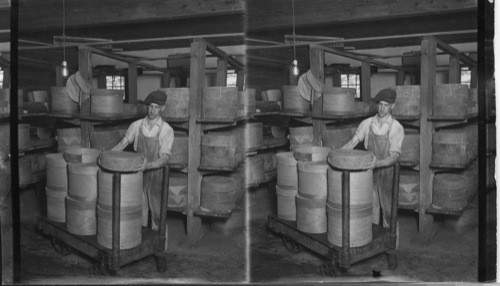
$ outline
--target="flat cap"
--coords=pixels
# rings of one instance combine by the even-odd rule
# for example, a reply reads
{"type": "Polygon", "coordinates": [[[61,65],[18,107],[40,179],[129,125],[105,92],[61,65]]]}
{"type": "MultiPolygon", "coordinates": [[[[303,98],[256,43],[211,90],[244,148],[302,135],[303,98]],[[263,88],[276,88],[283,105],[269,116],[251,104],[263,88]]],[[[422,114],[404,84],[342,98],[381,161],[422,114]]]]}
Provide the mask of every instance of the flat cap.
{"type": "Polygon", "coordinates": [[[384,101],[391,104],[395,102],[396,97],[396,93],[394,90],[387,88],[388,89],[384,89],[377,93],[377,94],[373,100],[378,103],[381,101],[384,101]]]}
{"type": "Polygon", "coordinates": [[[149,94],[144,101],[144,104],[148,105],[154,103],[158,105],[164,105],[166,101],[167,96],[164,92],[157,90],[159,91],[154,91],[149,94]]]}

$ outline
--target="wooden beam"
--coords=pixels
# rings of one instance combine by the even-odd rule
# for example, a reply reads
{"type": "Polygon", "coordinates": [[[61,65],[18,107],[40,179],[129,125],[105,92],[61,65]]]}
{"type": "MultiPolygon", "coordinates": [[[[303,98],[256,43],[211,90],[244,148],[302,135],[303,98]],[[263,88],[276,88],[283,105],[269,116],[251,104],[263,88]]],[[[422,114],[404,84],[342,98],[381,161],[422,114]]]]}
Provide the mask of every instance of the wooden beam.
{"type": "Polygon", "coordinates": [[[477,62],[471,58],[462,53],[450,45],[439,39],[434,36],[427,36],[423,38],[431,38],[437,43],[437,47],[442,50],[442,51],[447,53],[452,56],[458,57],[459,60],[466,65],[470,67],[474,67],[477,66],[477,62]]]}
{"type": "Polygon", "coordinates": [[[137,101],[138,92],[137,73],[137,63],[129,63],[128,68],[128,103],[135,104],[137,101]]]}
{"type": "Polygon", "coordinates": [[[352,59],[373,64],[378,66],[392,69],[397,70],[404,70],[404,68],[385,63],[375,60],[364,57],[362,57],[358,55],[338,49],[332,48],[327,47],[323,45],[317,45],[320,47],[326,52],[341,56],[352,59]]]}
{"type": "MultiPolygon", "coordinates": [[[[66,1],[66,28],[94,27],[112,25],[148,22],[153,22],[211,16],[219,16],[233,14],[242,14],[244,11],[244,1],[240,0],[233,1],[221,0],[202,0],[198,1],[186,0],[152,0],[144,2],[133,0],[110,1],[90,0],[74,0],[70,1],[66,1]]],[[[59,0],[47,0],[42,2],[35,0],[27,0],[19,3],[19,19],[24,19],[19,24],[19,31],[30,30],[39,30],[56,29],[62,27],[62,2],[59,0]]]]}
{"type": "Polygon", "coordinates": [[[342,86],[341,77],[341,73],[337,71],[336,71],[334,72],[333,73],[333,86],[336,87],[340,87],[342,86]]]}
{"type": "Polygon", "coordinates": [[[461,80],[461,71],[459,58],[455,56],[450,56],[449,61],[449,84],[460,84],[461,80]]]}
{"type": "MultiPolygon", "coordinates": [[[[361,1],[341,1],[319,0],[314,1],[306,0],[295,0],[295,19],[296,27],[357,22],[389,19],[406,18],[416,16],[434,15],[438,18],[440,14],[450,13],[460,11],[477,10],[477,0],[443,0],[439,1],[425,0],[420,0],[415,2],[403,0],[361,1]]],[[[248,31],[261,30],[268,30],[292,27],[292,6],[290,1],[274,0],[263,1],[255,0],[249,0],[247,3],[248,31]]]]}
{"type": "MultiPolygon", "coordinates": [[[[324,50],[320,47],[316,46],[310,46],[310,69],[313,74],[319,81],[324,83],[324,60],[325,54],[324,50]]],[[[313,119],[313,145],[317,146],[321,146],[321,135],[325,125],[322,120],[313,119]]],[[[313,102],[311,102],[313,105],[312,114],[321,114],[323,107],[323,98],[322,96],[313,102]]]]}
{"type": "MultiPolygon", "coordinates": [[[[78,50],[78,64],[79,72],[83,79],[89,82],[92,82],[92,52],[84,46],[80,46],[78,50]]],[[[90,148],[90,144],[91,132],[93,132],[93,127],[89,121],[83,121],[83,119],[80,123],[81,129],[81,147],[90,148]]],[[[90,107],[87,112],[82,113],[86,115],[90,114],[90,107]]]]}
{"type": "Polygon", "coordinates": [[[97,79],[97,87],[100,89],[106,89],[107,84],[106,79],[106,75],[104,74],[100,74],[97,79]]]}
{"type": "Polygon", "coordinates": [[[240,61],[233,57],[228,55],[227,53],[213,45],[205,40],[201,40],[204,41],[206,46],[206,50],[213,54],[214,55],[222,59],[227,59],[228,64],[237,69],[240,70],[244,69],[244,64],[240,62],[240,61]]]}
{"type": "Polygon", "coordinates": [[[421,58],[421,80],[420,85],[421,89],[420,102],[421,111],[420,120],[420,174],[419,213],[419,233],[421,240],[426,241],[430,236],[432,231],[433,221],[433,216],[426,213],[426,209],[429,208],[432,202],[432,185],[433,175],[429,167],[432,159],[432,140],[433,126],[432,121],[428,121],[428,117],[432,114],[433,92],[434,85],[436,84],[436,42],[432,39],[422,39],[421,48],[422,53],[421,58]]]}
{"type": "Polygon", "coordinates": [[[188,180],[187,236],[191,239],[196,240],[201,234],[201,218],[194,215],[200,206],[201,182],[202,176],[198,169],[200,163],[201,153],[201,142],[202,130],[201,126],[197,121],[201,114],[203,90],[205,83],[206,42],[201,40],[194,40],[191,46],[190,73],[190,93],[189,108],[190,112],[189,125],[188,180]]]}
{"type": "Polygon", "coordinates": [[[245,72],[242,70],[240,70],[236,72],[237,74],[236,85],[239,91],[243,91],[245,86],[245,72]]]}
{"type": "Polygon", "coordinates": [[[218,59],[217,62],[216,84],[216,86],[227,86],[227,59],[218,59]]]}
{"type": "Polygon", "coordinates": [[[404,85],[405,81],[406,75],[404,71],[398,71],[397,76],[396,83],[399,87],[400,86],[404,85]]]}
{"type": "Polygon", "coordinates": [[[368,104],[371,100],[371,68],[370,63],[366,62],[362,62],[361,65],[361,100],[364,102],[368,102],[368,104]]]}
{"type": "Polygon", "coordinates": [[[168,88],[170,87],[171,79],[171,74],[167,72],[168,73],[163,73],[161,79],[161,87],[164,88],[168,88]]]}

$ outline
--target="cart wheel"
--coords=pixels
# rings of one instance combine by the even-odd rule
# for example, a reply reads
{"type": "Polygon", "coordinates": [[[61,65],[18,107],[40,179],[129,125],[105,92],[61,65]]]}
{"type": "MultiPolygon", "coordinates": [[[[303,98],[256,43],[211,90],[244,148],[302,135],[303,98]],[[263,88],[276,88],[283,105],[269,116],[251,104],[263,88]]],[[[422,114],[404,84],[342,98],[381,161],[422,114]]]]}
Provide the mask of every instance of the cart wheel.
{"type": "Polygon", "coordinates": [[[337,262],[335,261],[327,261],[321,266],[320,271],[323,276],[336,277],[341,275],[341,270],[337,262]]]}
{"type": "Polygon", "coordinates": [[[167,269],[167,262],[166,257],[162,255],[157,255],[159,256],[155,256],[156,260],[156,262],[157,272],[164,273],[167,269]]]}
{"type": "Polygon", "coordinates": [[[69,246],[59,239],[54,237],[52,237],[52,244],[57,253],[58,253],[61,255],[67,256],[68,255],[72,252],[72,250],[69,246]]]}
{"type": "Polygon", "coordinates": [[[302,246],[293,240],[285,236],[283,236],[282,239],[282,241],[284,245],[287,250],[294,254],[300,253],[302,250],[302,246]]]}
{"type": "Polygon", "coordinates": [[[388,263],[388,268],[391,270],[395,270],[398,266],[398,262],[397,255],[393,253],[387,253],[388,263]]]}

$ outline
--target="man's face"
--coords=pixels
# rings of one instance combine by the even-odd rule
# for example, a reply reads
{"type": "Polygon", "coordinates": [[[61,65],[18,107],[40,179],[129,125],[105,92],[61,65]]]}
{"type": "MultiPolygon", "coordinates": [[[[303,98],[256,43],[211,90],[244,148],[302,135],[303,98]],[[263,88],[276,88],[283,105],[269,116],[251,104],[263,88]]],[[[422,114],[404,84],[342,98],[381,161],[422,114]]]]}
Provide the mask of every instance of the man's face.
{"type": "Polygon", "coordinates": [[[159,104],[152,103],[148,105],[148,115],[149,119],[153,120],[157,118],[159,116],[163,106],[157,105],[159,104]]]}
{"type": "Polygon", "coordinates": [[[378,113],[379,117],[383,118],[384,117],[388,115],[393,108],[394,106],[394,104],[391,104],[385,101],[380,101],[378,104],[378,113]]]}

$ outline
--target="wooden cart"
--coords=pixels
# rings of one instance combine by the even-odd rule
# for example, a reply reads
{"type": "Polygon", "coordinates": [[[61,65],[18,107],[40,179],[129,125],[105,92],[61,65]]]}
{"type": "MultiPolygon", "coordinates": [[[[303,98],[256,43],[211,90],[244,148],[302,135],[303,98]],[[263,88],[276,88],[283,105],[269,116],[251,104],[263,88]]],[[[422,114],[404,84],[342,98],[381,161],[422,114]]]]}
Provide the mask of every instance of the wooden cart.
{"type": "Polygon", "coordinates": [[[156,257],[157,272],[165,272],[167,267],[166,263],[165,242],[165,236],[167,212],[168,192],[170,169],[170,165],[163,165],[163,172],[160,223],[159,231],[155,231],[146,227],[142,227],[142,239],[141,244],[133,248],[120,250],[120,205],[121,173],[113,170],[112,203],[112,249],[107,249],[97,243],[97,235],[78,235],[68,232],[65,223],[60,223],[52,221],[44,216],[40,216],[38,220],[38,229],[52,237],[52,243],[57,252],[63,255],[69,254],[73,248],[99,262],[91,270],[91,274],[100,274],[98,275],[110,274],[114,275],[118,269],[122,266],[152,255],[156,257]]]}
{"type": "Polygon", "coordinates": [[[302,247],[306,248],[322,256],[327,260],[322,269],[323,275],[333,275],[337,276],[341,274],[341,270],[347,270],[352,264],[369,258],[379,254],[385,253],[388,257],[388,265],[389,269],[397,269],[397,256],[395,252],[396,244],[397,208],[399,188],[399,162],[393,165],[394,172],[392,190],[392,195],[390,229],[384,228],[378,225],[372,224],[372,228],[373,238],[371,242],[363,246],[357,247],[350,247],[350,208],[349,204],[350,198],[350,171],[346,170],[342,170],[342,247],[336,246],[332,244],[328,241],[326,233],[318,234],[305,233],[297,229],[296,221],[287,221],[272,215],[268,217],[268,228],[282,236],[283,243],[287,249],[293,253],[299,253],[302,247]]]}

